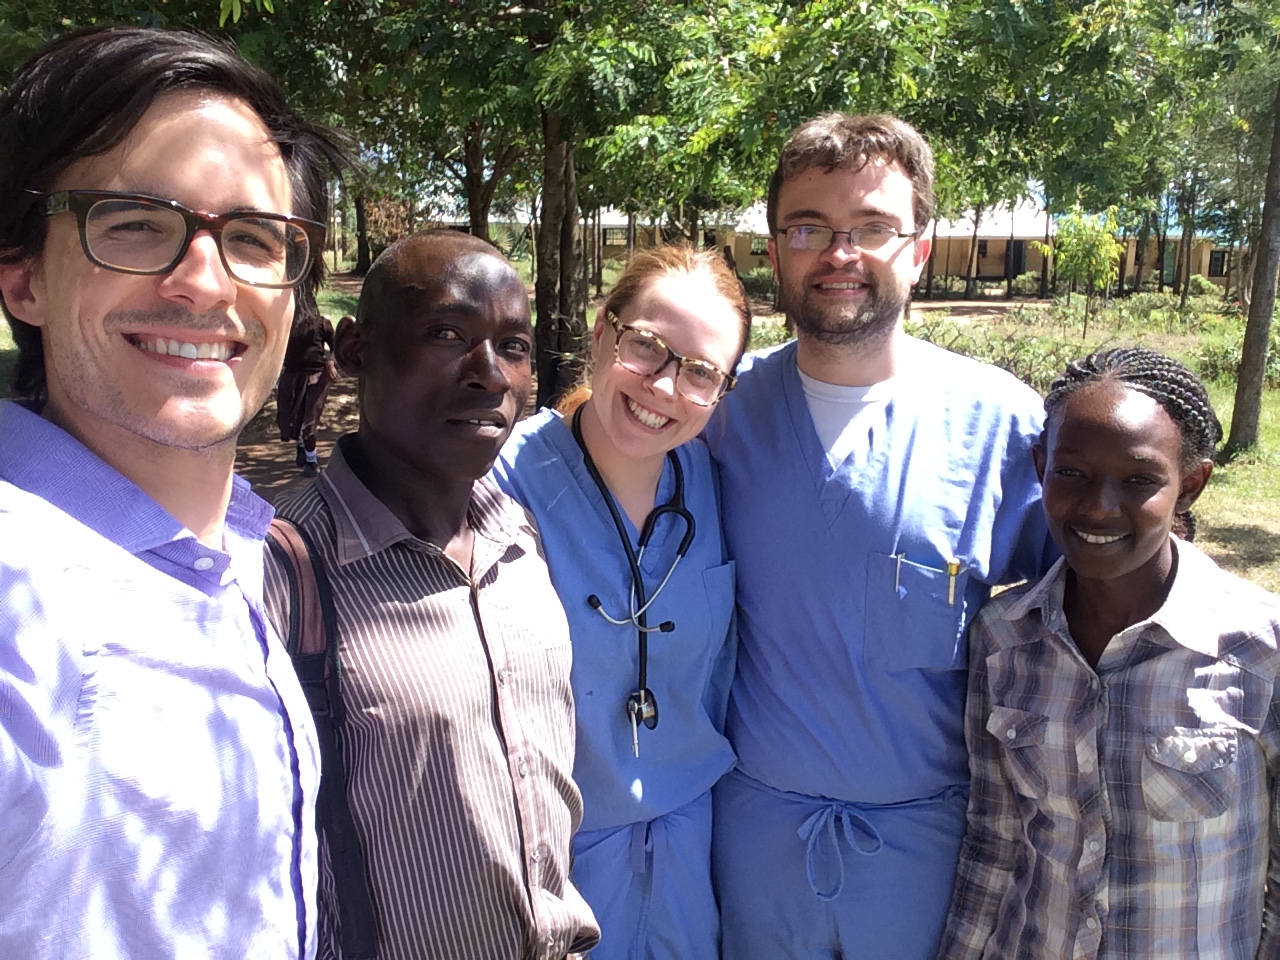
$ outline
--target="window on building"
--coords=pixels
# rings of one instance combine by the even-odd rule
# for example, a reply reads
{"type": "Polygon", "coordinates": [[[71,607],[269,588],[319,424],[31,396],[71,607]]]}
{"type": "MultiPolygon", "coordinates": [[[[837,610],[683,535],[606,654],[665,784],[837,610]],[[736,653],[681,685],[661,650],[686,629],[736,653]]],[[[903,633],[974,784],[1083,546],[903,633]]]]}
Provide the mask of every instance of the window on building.
{"type": "Polygon", "coordinates": [[[984,258],[988,256],[988,241],[984,239],[979,239],[977,246],[977,254],[979,258],[984,258]]]}
{"type": "Polygon", "coordinates": [[[605,246],[625,246],[627,242],[627,232],[626,228],[620,227],[603,228],[603,241],[605,246]]]}
{"type": "Polygon", "coordinates": [[[750,254],[759,256],[767,254],[768,237],[760,236],[752,236],[750,244],[750,254]]]}
{"type": "Polygon", "coordinates": [[[1225,277],[1227,273],[1227,260],[1228,252],[1224,250],[1215,250],[1210,252],[1209,268],[1208,272],[1210,277],[1225,277]]]}

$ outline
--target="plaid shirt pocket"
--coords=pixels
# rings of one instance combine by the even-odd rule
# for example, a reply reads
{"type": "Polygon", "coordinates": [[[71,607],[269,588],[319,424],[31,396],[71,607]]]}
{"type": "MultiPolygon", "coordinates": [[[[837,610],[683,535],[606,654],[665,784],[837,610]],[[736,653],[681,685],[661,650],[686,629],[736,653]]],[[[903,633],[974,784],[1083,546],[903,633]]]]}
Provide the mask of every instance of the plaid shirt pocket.
{"type": "Polygon", "coordinates": [[[1237,790],[1238,772],[1235,762],[1238,748],[1237,731],[1229,728],[1176,728],[1146,731],[1146,745],[1142,766],[1142,791],[1147,811],[1155,820],[1177,822],[1209,819],[1225,814],[1237,790]]]}
{"type": "Polygon", "coordinates": [[[993,705],[986,726],[987,732],[999,742],[1010,781],[1019,794],[1034,799],[1043,799],[1049,790],[1046,773],[1045,736],[1048,719],[1040,715],[1001,705],[993,705]]]}

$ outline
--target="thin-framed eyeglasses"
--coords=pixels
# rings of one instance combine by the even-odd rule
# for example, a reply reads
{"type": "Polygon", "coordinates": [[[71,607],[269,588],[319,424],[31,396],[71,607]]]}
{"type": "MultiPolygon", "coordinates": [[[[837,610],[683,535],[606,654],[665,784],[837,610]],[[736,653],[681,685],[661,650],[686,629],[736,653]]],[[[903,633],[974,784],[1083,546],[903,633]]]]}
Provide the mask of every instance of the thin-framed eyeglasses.
{"type": "Polygon", "coordinates": [[[43,200],[42,213],[49,217],[68,210],[75,216],[83,251],[91,263],[106,269],[129,274],[152,275],[168,273],[184,258],[197,231],[207,230],[215,237],[222,262],[231,278],[248,285],[267,288],[290,288],[305,278],[314,252],[323,249],[326,226],[317,222],[284,214],[254,211],[235,211],[216,215],[197,212],[173,200],[123,192],[84,190],[66,190],[49,193],[30,191],[43,200]]]}
{"type": "Polygon", "coordinates": [[[794,224],[778,229],[776,233],[785,237],[789,248],[793,250],[825,251],[833,244],[837,236],[847,236],[850,247],[866,251],[878,250],[893,239],[917,238],[920,231],[905,233],[883,225],[871,225],[843,230],[835,230],[827,226],[811,224],[794,224]]]}
{"type": "Polygon", "coordinates": [[[606,315],[615,332],[615,356],[618,363],[630,372],[645,377],[657,374],[674,361],[678,365],[674,383],[676,391],[695,405],[712,406],[736,385],[737,378],[704,360],[684,357],[672,350],[661,338],[649,331],[622,323],[610,310],[606,315]]]}

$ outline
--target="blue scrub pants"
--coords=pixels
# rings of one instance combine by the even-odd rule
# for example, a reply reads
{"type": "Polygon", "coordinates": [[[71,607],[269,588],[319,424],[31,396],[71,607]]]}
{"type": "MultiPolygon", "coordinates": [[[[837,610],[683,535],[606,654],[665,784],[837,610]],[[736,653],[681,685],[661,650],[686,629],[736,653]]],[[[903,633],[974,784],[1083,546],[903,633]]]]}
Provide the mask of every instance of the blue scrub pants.
{"type": "Polygon", "coordinates": [[[723,960],[934,960],[947,915],[966,814],[967,788],[953,787],[935,797],[889,805],[858,804],[777,791],[734,771],[723,777],[714,790],[713,872],[722,915],[723,960]]]}
{"type": "Polygon", "coordinates": [[[690,803],[655,820],[602,830],[580,832],[573,838],[574,883],[592,909],[603,933],[599,945],[589,953],[591,960],[716,960],[719,956],[719,916],[711,885],[710,862],[712,803],[710,791],[690,803]]]}

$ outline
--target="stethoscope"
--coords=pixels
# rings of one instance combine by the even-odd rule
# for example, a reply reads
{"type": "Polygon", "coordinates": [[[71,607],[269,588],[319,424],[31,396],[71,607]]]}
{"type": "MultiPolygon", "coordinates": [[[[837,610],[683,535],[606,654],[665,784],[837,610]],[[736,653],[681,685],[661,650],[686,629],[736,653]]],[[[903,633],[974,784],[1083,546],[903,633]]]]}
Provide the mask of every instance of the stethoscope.
{"type": "Polygon", "coordinates": [[[633,755],[639,757],[638,726],[654,729],[658,723],[658,707],[655,696],[647,686],[648,632],[672,632],[676,625],[669,619],[654,627],[648,627],[647,612],[666,586],[680,561],[688,552],[696,531],[695,518],[685,507],[683,470],[675,451],[668,451],[666,455],[674,473],[674,492],[668,502],[653,509],[643,525],[638,543],[639,551],[633,549],[623,519],[612,495],[600,474],[583,439],[580,425],[582,410],[580,406],[570,421],[572,434],[581,450],[586,468],[607,506],[630,567],[631,585],[627,616],[617,619],[603,609],[602,601],[595,593],[587,597],[587,603],[608,622],[615,625],[633,624],[637,630],[638,672],[636,690],[627,697],[626,710],[631,728],[633,755]],[[640,564],[658,521],[664,515],[678,517],[685,525],[685,532],[678,545],[670,567],[651,597],[647,598],[640,564]]]}

